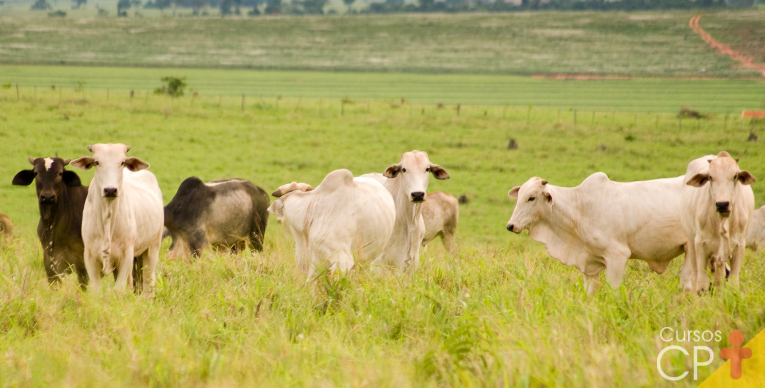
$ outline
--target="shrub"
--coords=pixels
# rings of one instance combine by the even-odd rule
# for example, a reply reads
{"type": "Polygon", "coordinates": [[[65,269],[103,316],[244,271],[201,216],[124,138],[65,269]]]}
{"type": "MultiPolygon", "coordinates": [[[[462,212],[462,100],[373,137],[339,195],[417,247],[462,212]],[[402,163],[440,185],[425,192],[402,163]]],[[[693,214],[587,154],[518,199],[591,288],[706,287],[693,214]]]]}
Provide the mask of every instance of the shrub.
{"type": "Polygon", "coordinates": [[[174,77],[169,76],[161,78],[161,81],[165,84],[154,91],[155,94],[165,94],[169,95],[173,97],[178,97],[184,95],[184,90],[187,85],[185,81],[185,77],[174,77]]]}

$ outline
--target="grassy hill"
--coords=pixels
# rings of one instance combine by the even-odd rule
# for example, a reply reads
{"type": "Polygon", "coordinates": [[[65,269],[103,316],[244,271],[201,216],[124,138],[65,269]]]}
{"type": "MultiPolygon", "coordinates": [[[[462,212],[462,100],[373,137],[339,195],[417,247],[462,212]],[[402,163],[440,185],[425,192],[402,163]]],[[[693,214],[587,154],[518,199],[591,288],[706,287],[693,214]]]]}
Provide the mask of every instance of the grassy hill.
{"type": "MultiPolygon", "coordinates": [[[[0,17],[0,62],[8,64],[104,65],[154,67],[188,67],[393,72],[518,74],[553,73],[604,74],[675,77],[754,77],[756,73],[738,67],[734,61],[711,50],[687,25],[694,12],[547,12],[500,14],[435,14],[332,16],[283,16],[222,18],[216,17],[167,17],[121,18],[93,16],[92,10],[70,10],[66,18],[49,18],[38,12],[12,12],[0,17]]],[[[701,21],[702,28],[710,25],[712,33],[736,29],[745,22],[750,28],[754,43],[765,21],[765,11],[709,13],[701,21]]],[[[729,38],[746,39],[743,35],[733,32],[729,38]]]]}

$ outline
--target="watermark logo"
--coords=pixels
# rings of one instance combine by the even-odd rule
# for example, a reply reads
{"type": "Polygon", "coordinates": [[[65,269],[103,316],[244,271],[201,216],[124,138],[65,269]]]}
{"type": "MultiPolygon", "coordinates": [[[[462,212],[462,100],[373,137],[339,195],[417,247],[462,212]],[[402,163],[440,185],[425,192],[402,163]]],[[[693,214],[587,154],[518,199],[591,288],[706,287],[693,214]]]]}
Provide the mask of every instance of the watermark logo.
{"type": "MultiPolygon", "coordinates": [[[[730,360],[730,377],[735,380],[741,379],[742,373],[743,360],[752,358],[752,349],[743,347],[745,337],[741,331],[734,331],[729,334],[728,339],[730,346],[720,349],[720,357],[725,360],[730,360]]],[[[666,326],[661,331],[659,335],[663,342],[677,341],[681,343],[686,342],[706,342],[722,342],[722,332],[718,331],[676,331],[666,326]]],[[[699,367],[707,366],[713,363],[715,355],[711,347],[700,344],[693,346],[693,380],[698,380],[698,373],[699,367]]],[[[665,354],[671,351],[680,351],[685,357],[690,357],[690,352],[684,347],[676,345],[671,345],[664,348],[657,357],[656,363],[659,374],[665,379],[671,381],[679,381],[690,375],[688,370],[677,376],[671,376],[662,369],[662,359],[665,354]]]]}
{"type": "MultiPolygon", "coordinates": [[[[710,331],[676,331],[668,327],[664,327],[660,333],[660,337],[663,341],[668,342],[675,340],[679,342],[713,342],[711,341],[720,342],[722,338],[720,330],[714,332],[710,331]]],[[[704,366],[710,365],[714,360],[714,352],[709,346],[693,346],[693,380],[698,380],[698,368],[704,366]],[[702,361],[699,356],[701,351],[707,353],[706,360],[702,361]]],[[[689,352],[683,347],[676,345],[672,345],[664,348],[659,354],[657,358],[657,369],[661,376],[667,380],[672,381],[678,381],[683,379],[690,373],[687,371],[678,376],[670,376],[662,369],[661,362],[663,356],[668,352],[673,350],[682,352],[686,356],[690,356],[689,352]]]]}
{"type": "Polygon", "coordinates": [[[720,354],[721,358],[731,361],[730,366],[730,375],[732,379],[737,380],[741,378],[742,374],[742,363],[744,359],[748,359],[752,357],[752,349],[740,347],[744,342],[744,335],[739,331],[734,331],[729,334],[728,341],[733,347],[727,347],[720,350],[720,354]]]}

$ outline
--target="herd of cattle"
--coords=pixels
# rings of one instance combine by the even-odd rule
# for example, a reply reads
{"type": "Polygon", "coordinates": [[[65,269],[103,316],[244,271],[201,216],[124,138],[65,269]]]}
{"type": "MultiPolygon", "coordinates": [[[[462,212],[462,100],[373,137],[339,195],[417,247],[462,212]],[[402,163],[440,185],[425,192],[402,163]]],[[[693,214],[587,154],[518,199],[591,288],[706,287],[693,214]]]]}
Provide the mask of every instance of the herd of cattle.
{"type": "MultiPolygon", "coordinates": [[[[209,245],[237,253],[248,245],[262,251],[269,213],[275,214],[294,238],[297,264],[309,281],[325,270],[345,272],[354,267],[356,260],[369,261],[376,272],[386,267],[398,273],[417,270],[420,248],[439,235],[450,254],[458,255],[455,234],[460,210],[457,199],[441,192],[427,193],[429,178],[450,179],[447,170],[430,162],[427,152],[405,152],[399,163],[391,165],[381,174],[367,174],[356,177],[346,169],[331,171],[315,189],[305,183],[286,183],[271,194],[277,198],[272,204],[266,191],[244,179],[222,179],[205,183],[196,177],[185,179],[168,205],[163,207],[162,193],[148,163],[126,155],[131,147],[121,144],[98,144],[87,147],[94,155],[73,160],[57,158],[28,159],[34,168],[20,171],[13,179],[13,185],[36,185],[40,214],[38,229],[48,281],[57,282],[67,273],[76,272],[81,288],[100,288],[102,277],[113,274],[116,291],[132,285],[136,292],[153,293],[161,240],[169,235],[173,241],[167,257],[198,255],[209,245]],[[86,170],[96,167],[91,186],[83,186],[77,174],[64,168],[69,165],[86,170]]],[[[765,242],[765,207],[755,211],[751,185],[756,180],[749,172],[740,170],[736,161],[725,151],[691,161],[684,176],[628,183],[612,182],[604,173],[595,173],[575,188],[557,187],[536,176],[508,193],[518,199],[506,229],[517,234],[528,228],[531,239],[543,243],[551,256],[582,271],[589,295],[596,291],[600,273],[605,269],[607,282],[615,288],[621,284],[629,258],[644,260],[656,273],[663,273],[673,258],[686,253],[680,280],[685,292],[702,292],[710,287],[707,269],[714,274],[714,286],[723,286],[728,271],[730,283],[737,286],[745,246],[756,249],[765,242]]],[[[10,233],[12,226],[8,217],[0,214],[0,232],[10,233]]]]}

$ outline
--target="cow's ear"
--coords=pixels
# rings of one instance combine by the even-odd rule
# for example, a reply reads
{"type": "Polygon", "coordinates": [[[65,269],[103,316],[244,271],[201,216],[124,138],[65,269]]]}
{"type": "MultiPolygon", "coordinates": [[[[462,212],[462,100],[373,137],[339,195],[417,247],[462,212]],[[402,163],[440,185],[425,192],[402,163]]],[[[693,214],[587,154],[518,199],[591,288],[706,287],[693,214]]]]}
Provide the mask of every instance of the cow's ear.
{"type": "Polygon", "coordinates": [[[429,167],[430,172],[431,172],[436,179],[443,180],[451,178],[449,174],[446,170],[440,166],[435,164],[431,164],[429,167]]]}
{"type": "Polygon", "coordinates": [[[274,214],[278,217],[283,217],[283,212],[284,206],[281,200],[277,200],[271,204],[267,209],[268,212],[274,214]]]}
{"type": "Polygon", "coordinates": [[[519,196],[519,191],[521,187],[519,186],[512,188],[508,193],[508,195],[517,199],[519,196]]]}
{"type": "Polygon", "coordinates": [[[12,181],[12,185],[17,185],[28,186],[34,181],[36,174],[33,170],[22,170],[15,175],[12,181]]]}
{"type": "Polygon", "coordinates": [[[80,169],[87,170],[91,169],[94,165],[95,163],[95,159],[91,157],[82,157],[80,158],[75,160],[70,163],[70,165],[80,169]]]}
{"type": "Polygon", "coordinates": [[[686,185],[696,187],[701,187],[705,185],[709,180],[709,174],[700,173],[695,175],[686,182],[686,185]]]}
{"type": "Polygon", "coordinates": [[[78,187],[82,186],[81,181],[79,177],[75,172],[71,171],[64,170],[62,177],[63,181],[67,187],[78,187]]]}
{"type": "Polygon", "coordinates": [[[395,178],[402,169],[402,165],[400,163],[398,164],[394,164],[390,166],[384,171],[383,175],[387,178],[395,178]]]}
{"type": "Polygon", "coordinates": [[[740,171],[737,175],[737,178],[742,184],[747,185],[751,185],[751,184],[756,182],[756,180],[754,176],[749,172],[745,170],[742,170],[744,171],[740,171]]]}
{"type": "Polygon", "coordinates": [[[547,202],[548,203],[552,205],[554,204],[554,198],[548,186],[545,186],[545,189],[543,189],[543,194],[547,202]]]}
{"type": "Polygon", "coordinates": [[[695,187],[701,187],[705,185],[709,179],[709,175],[707,174],[696,174],[686,182],[686,186],[687,185],[695,187]]]}
{"type": "Polygon", "coordinates": [[[143,161],[135,157],[130,157],[125,160],[125,166],[132,172],[136,172],[142,170],[150,168],[150,164],[143,161]]]}

